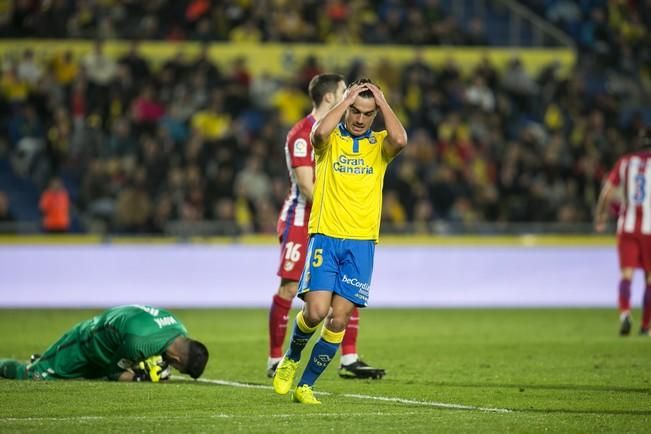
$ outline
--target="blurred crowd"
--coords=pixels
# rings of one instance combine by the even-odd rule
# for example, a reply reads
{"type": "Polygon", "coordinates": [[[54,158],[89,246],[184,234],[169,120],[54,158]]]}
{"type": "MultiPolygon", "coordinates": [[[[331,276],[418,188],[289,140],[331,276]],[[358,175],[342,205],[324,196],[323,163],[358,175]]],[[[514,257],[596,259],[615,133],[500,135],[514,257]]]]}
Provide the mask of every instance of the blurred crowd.
{"type": "MultiPolygon", "coordinates": [[[[17,59],[5,58],[0,83],[0,160],[8,161],[16,175],[56,198],[55,217],[68,208],[81,231],[130,233],[172,233],[176,224],[205,226],[208,233],[227,234],[255,232],[272,233],[288,185],[283,146],[287,130],[312,108],[306,90],[310,77],[324,70],[318,58],[308,57],[289,80],[264,74],[252,76],[243,57],[225,65],[213,62],[206,44],[195,58],[180,52],[156,68],[141,55],[138,42],[132,42],[129,51],[117,59],[105,55],[103,42],[96,42],[90,52],[78,59],[70,51],[54,52],[40,59],[28,48],[17,59]]],[[[385,229],[431,231],[442,225],[521,222],[588,223],[604,176],[619,154],[631,149],[633,136],[645,121],[643,108],[648,106],[648,90],[640,74],[599,66],[600,58],[587,55],[570,74],[560,74],[559,64],[550,64],[533,77],[515,57],[499,72],[487,56],[477,63],[471,73],[464,75],[451,57],[443,66],[432,66],[418,53],[405,65],[382,59],[371,66],[360,60],[342,72],[349,82],[364,75],[378,82],[409,131],[409,146],[387,172],[383,216],[385,229]]],[[[88,15],[95,21],[92,27],[103,28],[102,5],[118,5],[123,14],[108,20],[147,18],[146,7],[159,21],[157,29],[168,29],[166,17],[183,16],[205,2],[78,1],[70,11],[67,1],[45,2],[16,1],[15,8],[47,3],[49,14],[63,6],[63,37],[84,27],[69,23],[88,15]],[[82,13],[84,5],[93,5],[93,12],[82,13]],[[174,5],[182,11],[162,13],[174,5]],[[128,8],[140,8],[140,16],[128,8]]],[[[232,2],[218,13],[228,17],[247,16],[258,2],[232,2]]],[[[331,2],[329,14],[367,4],[391,5],[397,2],[331,2]]],[[[0,191],[0,220],[13,218],[11,199],[0,191]]],[[[15,9],[8,30],[26,32],[40,27],[17,19],[15,9]]],[[[304,9],[301,20],[318,20],[304,9]]],[[[277,37],[266,31],[260,38],[273,41],[277,37]]],[[[293,2],[269,2],[277,8],[293,2]]],[[[57,218],[52,231],[62,231],[57,218]]],[[[634,53],[638,68],[645,62],[634,53]]]]}
{"type": "Polygon", "coordinates": [[[606,69],[614,69],[638,79],[646,81],[646,86],[651,80],[651,17],[651,0],[523,0],[528,6],[572,37],[577,44],[579,54],[593,58],[599,67],[606,69]]]}
{"type": "Polygon", "coordinates": [[[446,13],[439,0],[398,1],[394,0],[177,0],[17,0],[13,2],[5,2],[4,24],[0,29],[0,35],[7,37],[85,38],[120,39],[129,38],[148,39],[251,42],[365,43],[370,44],[447,44],[480,45],[485,43],[484,27],[481,19],[477,18],[463,26],[450,14],[446,13]]]}

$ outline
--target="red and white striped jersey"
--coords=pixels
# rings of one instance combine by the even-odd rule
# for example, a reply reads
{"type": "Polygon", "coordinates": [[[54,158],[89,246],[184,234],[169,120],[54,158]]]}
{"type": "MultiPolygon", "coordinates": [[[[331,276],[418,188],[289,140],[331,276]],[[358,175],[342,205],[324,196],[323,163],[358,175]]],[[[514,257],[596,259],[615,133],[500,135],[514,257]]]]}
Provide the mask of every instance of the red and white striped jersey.
{"type": "Polygon", "coordinates": [[[311,208],[311,202],[308,202],[301,192],[297,184],[295,173],[292,169],[302,166],[308,166],[314,168],[314,160],[313,149],[310,140],[310,132],[315,120],[312,115],[308,115],[292,127],[287,136],[285,147],[285,154],[287,167],[289,175],[290,189],[286,198],[279,216],[279,220],[283,222],[287,222],[287,226],[307,226],[311,208]]]}
{"type": "Polygon", "coordinates": [[[647,235],[651,234],[651,152],[647,150],[628,154],[619,159],[607,178],[614,186],[621,187],[622,193],[622,200],[617,230],[619,232],[647,235]]]}

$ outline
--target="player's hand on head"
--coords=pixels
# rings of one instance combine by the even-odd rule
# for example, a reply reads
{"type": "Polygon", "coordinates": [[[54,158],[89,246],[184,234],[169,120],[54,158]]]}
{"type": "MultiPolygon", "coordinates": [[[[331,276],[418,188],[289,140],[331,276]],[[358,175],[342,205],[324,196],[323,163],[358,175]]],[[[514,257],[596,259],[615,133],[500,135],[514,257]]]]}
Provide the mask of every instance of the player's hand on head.
{"type": "Polygon", "coordinates": [[[386,103],[386,99],[383,93],[380,88],[375,85],[371,83],[367,83],[366,85],[368,90],[371,91],[375,100],[377,105],[384,103],[386,103]]]}
{"type": "Polygon", "coordinates": [[[364,90],[368,90],[367,83],[357,84],[353,85],[344,92],[343,99],[345,101],[349,104],[348,105],[352,104],[359,94],[364,90]]]}

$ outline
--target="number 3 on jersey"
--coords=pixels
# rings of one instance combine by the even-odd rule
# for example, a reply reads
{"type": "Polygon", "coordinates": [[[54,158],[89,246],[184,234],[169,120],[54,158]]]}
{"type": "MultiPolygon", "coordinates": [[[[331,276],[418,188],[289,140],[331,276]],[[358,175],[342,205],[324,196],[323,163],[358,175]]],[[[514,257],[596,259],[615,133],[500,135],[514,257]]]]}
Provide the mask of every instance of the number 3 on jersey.
{"type": "Polygon", "coordinates": [[[323,248],[319,248],[314,250],[312,263],[313,267],[317,268],[321,266],[323,262],[323,248]]]}
{"type": "Polygon", "coordinates": [[[639,174],[635,176],[635,186],[634,195],[633,199],[636,204],[641,204],[644,200],[646,196],[646,178],[643,174],[639,174]]]}

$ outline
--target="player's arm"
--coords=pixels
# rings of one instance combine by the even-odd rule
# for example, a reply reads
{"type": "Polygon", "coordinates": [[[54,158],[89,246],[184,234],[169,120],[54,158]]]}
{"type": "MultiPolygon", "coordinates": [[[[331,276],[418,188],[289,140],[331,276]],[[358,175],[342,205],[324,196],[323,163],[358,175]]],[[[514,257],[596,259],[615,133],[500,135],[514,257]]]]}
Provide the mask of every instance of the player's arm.
{"type": "Polygon", "coordinates": [[[597,232],[604,232],[608,218],[608,208],[612,200],[615,195],[616,187],[610,180],[606,180],[600,193],[594,212],[594,227],[597,232]]]}
{"type": "Polygon", "coordinates": [[[135,381],[135,376],[134,372],[128,371],[123,371],[123,372],[118,375],[120,376],[117,376],[117,381],[135,381]]]}
{"type": "MultiPolygon", "coordinates": [[[[126,358],[137,363],[127,371],[132,373],[131,381],[147,381],[156,382],[170,378],[170,373],[169,365],[160,355],[164,348],[166,347],[177,332],[168,333],[164,329],[156,333],[143,335],[129,333],[125,335],[121,350],[126,358]]],[[[119,375],[124,377],[124,381],[128,381],[129,376],[123,373],[119,375]]]]}
{"type": "Polygon", "coordinates": [[[368,88],[373,94],[376,104],[383,116],[385,125],[387,132],[387,137],[384,143],[385,154],[390,158],[395,157],[407,144],[407,134],[405,129],[400,121],[386,100],[382,91],[375,85],[368,83],[368,88]]]}
{"type": "Polygon", "coordinates": [[[163,360],[162,356],[152,356],[137,364],[137,366],[129,370],[127,370],[109,376],[109,380],[147,382],[157,382],[169,379],[171,373],[169,364],[163,360]]]}
{"type": "Polygon", "coordinates": [[[366,84],[360,84],[352,86],[346,90],[341,101],[327,112],[325,116],[316,122],[312,128],[310,135],[310,139],[313,146],[317,151],[323,150],[327,145],[331,134],[341,120],[347,108],[352,105],[359,93],[368,89],[366,84]]]}
{"type": "Polygon", "coordinates": [[[313,193],[314,185],[313,181],[314,177],[314,169],[310,166],[299,166],[292,169],[296,175],[296,179],[298,187],[302,195],[311,203],[313,199],[313,193]]]}
{"type": "Polygon", "coordinates": [[[131,370],[125,370],[123,371],[115,372],[108,375],[107,378],[110,381],[117,381],[122,382],[137,381],[135,372],[131,370]]]}

